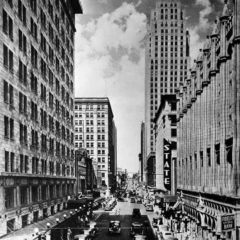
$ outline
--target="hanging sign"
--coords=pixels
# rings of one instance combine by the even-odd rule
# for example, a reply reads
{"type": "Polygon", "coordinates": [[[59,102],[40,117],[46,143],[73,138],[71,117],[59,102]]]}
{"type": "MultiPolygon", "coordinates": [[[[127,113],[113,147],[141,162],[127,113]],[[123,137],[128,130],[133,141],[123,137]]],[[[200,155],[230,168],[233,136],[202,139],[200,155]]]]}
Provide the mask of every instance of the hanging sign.
{"type": "Polygon", "coordinates": [[[165,139],[163,139],[164,143],[163,144],[163,171],[164,187],[167,189],[165,190],[171,191],[171,144],[165,139]]]}

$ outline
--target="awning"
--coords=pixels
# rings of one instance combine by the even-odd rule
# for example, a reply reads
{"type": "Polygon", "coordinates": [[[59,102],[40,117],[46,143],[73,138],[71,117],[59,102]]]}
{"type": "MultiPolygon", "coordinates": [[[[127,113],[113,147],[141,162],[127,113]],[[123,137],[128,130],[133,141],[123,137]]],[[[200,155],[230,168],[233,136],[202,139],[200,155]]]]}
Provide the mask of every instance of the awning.
{"type": "Polygon", "coordinates": [[[163,198],[165,203],[169,203],[176,202],[178,200],[178,196],[174,195],[167,195],[163,196],[163,198]]]}

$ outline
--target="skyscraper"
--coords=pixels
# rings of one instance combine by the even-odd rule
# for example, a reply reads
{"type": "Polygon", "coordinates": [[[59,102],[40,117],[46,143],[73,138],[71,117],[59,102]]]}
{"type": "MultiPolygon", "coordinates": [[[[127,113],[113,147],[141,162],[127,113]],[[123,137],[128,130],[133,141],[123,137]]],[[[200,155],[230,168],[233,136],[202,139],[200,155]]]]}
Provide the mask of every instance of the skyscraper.
{"type": "MultiPolygon", "coordinates": [[[[156,3],[156,7],[151,12],[148,27],[148,31],[146,43],[145,86],[145,127],[146,149],[144,159],[144,168],[145,176],[144,181],[148,183],[147,175],[148,169],[155,169],[155,147],[154,124],[153,120],[160,104],[161,96],[165,94],[174,94],[180,83],[182,83],[187,74],[188,61],[189,57],[189,35],[185,25],[184,13],[178,0],[160,0],[156,3]]],[[[154,179],[150,182],[153,186],[155,184],[154,179]]]]}
{"type": "Polygon", "coordinates": [[[117,148],[116,144],[117,142],[117,133],[114,121],[114,117],[110,103],[109,98],[75,98],[75,149],[82,148],[86,148],[90,157],[95,161],[97,161],[98,166],[96,175],[98,179],[97,183],[99,188],[103,188],[109,187],[114,188],[116,183],[115,179],[117,168],[117,160],[116,156],[117,148]]]}
{"type": "Polygon", "coordinates": [[[79,1],[75,0],[60,1],[46,0],[39,1],[35,0],[28,1],[20,0],[16,1],[5,0],[0,4],[1,22],[2,27],[0,35],[1,60],[0,69],[1,73],[0,96],[0,179],[1,186],[0,191],[0,236],[4,235],[21,228],[31,223],[36,222],[56,213],[66,207],[67,196],[74,194],[75,177],[74,172],[74,130],[73,126],[74,102],[74,52],[75,14],[82,13],[82,8],[79,1]]]}

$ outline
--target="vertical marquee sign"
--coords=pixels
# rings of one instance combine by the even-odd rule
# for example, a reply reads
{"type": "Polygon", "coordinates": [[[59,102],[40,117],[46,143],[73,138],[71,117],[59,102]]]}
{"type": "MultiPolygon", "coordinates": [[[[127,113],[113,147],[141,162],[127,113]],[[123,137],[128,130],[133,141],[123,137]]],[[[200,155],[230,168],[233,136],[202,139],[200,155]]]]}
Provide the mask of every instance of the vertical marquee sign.
{"type": "Polygon", "coordinates": [[[164,187],[167,189],[165,190],[171,191],[171,145],[166,139],[162,139],[164,140],[163,147],[163,171],[164,187]]]}

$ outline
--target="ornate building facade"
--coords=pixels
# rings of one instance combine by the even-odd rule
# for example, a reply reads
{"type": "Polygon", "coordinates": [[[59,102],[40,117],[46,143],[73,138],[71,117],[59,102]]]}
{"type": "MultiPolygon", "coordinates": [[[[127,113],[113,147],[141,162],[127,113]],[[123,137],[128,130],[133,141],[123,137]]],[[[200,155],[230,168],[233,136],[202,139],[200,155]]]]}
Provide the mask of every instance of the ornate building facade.
{"type": "Polygon", "coordinates": [[[4,235],[50,216],[63,209],[66,205],[68,195],[74,194],[75,175],[74,148],[74,61],[74,50],[75,14],[82,13],[82,8],[79,1],[75,0],[48,0],[21,0],[17,1],[5,0],[0,2],[1,22],[0,44],[1,55],[0,68],[1,74],[0,89],[1,93],[0,108],[0,236],[4,235]]]}
{"type": "Polygon", "coordinates": [[[240,223],[240,166],[239,162],[240,136],[240,87],[239,83],[240,75],[240,0],[233,0],[228,2],[226,1],[221,15],[215,22],[212,33],[207,39],[188,77],[184,83],[180,88],[179,95],[178,148],[178,190],[181,194],[184,202],[184,211],[192,220],[195,225],[195,231],[199,239],[240,239],[239,231],[240,223]]]}

